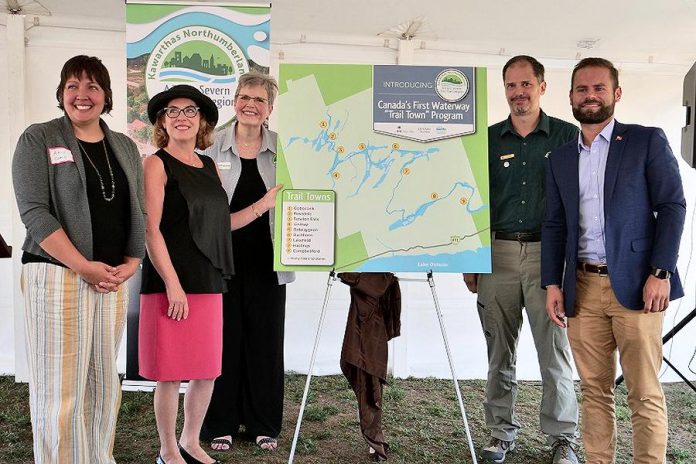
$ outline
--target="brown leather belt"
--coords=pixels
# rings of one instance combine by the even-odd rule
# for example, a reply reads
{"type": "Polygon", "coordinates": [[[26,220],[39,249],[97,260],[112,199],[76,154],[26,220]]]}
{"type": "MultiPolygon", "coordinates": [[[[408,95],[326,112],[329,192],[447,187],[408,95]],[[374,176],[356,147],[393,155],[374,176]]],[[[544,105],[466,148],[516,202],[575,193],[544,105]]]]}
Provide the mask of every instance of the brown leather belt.
{"type": "Polygon", "coordinates": [[[522,242],[541,242],[541,232],[495,232],[495,239],[504,240],[508,240],[522,242]]]}
{"type": "Polygon", "coordinates": [[[592,264],[579,262],[577,266],[577,270],[581,270],[586,272],[599,274],[601,276],[608,276],[608,266],[605,264],[596,265],[592,264]]]}

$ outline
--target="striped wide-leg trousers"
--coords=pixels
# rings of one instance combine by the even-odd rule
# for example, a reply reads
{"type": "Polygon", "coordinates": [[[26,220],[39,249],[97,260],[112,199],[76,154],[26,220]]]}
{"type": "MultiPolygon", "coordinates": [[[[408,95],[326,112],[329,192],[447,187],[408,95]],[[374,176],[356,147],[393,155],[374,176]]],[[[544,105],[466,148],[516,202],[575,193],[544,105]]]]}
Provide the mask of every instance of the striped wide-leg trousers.
{"type": "Polygon", "coordinates": [[[47,263],[27,263],[23,267],[21,284],[25,302],[26,346],[29,371],[30,404],[35,462],[39,464],[114,464],[113,446],[116,423],[121,398],[116,359],[124,327],[128,301],[128,292],[125,284],[116,292],[104,294],[98,293],[70,269],[47,263]]]}

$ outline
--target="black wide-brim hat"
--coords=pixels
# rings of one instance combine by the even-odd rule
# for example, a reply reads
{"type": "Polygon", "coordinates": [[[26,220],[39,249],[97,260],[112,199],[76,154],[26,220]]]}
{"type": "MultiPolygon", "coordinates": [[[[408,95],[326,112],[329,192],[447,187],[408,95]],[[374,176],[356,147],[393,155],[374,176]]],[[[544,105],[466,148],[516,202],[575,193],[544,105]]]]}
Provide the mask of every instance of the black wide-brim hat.
{"type": "Polygon", "coordinates": [[[193,86],[182,84],[172,87],[155,95],[149,100],[147,111],[149,120],[153,124],[156,122],[158,114],[171,100],[178,98],[188,98],[195,102],[204,116],[207,123],[212,126],[216,125],[219,115],[217,107],[213,101],[193,86]]]}

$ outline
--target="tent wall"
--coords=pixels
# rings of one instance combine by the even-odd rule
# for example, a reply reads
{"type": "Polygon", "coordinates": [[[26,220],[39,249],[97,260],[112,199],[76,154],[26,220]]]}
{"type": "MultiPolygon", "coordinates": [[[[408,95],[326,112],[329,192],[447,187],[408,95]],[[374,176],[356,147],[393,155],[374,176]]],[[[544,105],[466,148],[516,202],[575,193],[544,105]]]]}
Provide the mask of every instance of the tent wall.
{"type": "MultiPolygon", "coordinates": [[[[0,28],[0,79],[0,233],[8,243],[12,245],[12,230],[13,200],[10,184],[10,164],[9,133],[8,124],[10,112],[7,104],[8,98],[7,86],[8,74],[8,65],[5,28],[0,28]]],[[[13,308],[12,259],[0,259],[0,373],[14,372],[14,345],[13,308]]]]}
{"type": "MultiPolygon", "coordinates": [[[[101,31],[72,28],[39,26],[28,30],[26,53],[26,123],[45,121],[61,114],[56,107],[55,92],[61,66],[71,56],[82,53],[100,56],[110,71],[114,93],[114,112],[105,119],[113,129],[124,132],[126,127],[125,88],[125,34],[121,31],[101,31]]],[[[621,79],[625,99],[616,106],[619,120],[663,127],[674,149],[680,148],[680,131],[685,119],[681,99],[682,79],[688,68],[667,70],[647,65],[622,70],[621,79]]],[[[402,283],[403,301],[402,336],[392,342],[390,360],[395,375],[448,377],[449,373],[429,288],[426,283],[402,283]]],[[[460,275],[436,274],[435,280],[458,373],[461,378],[485,378],[487,369],[485,344],[476,311],[475,298],[465,288],[460,275]]],[[[301,372],[306,371],[326,286],[327,274],[303,273],[288,289],[286,333],[286,369],[301,372]]],[[[20,265],[15,257],[14,264],[7,260],[0,261],[0,373],[16,373],[18,379],[25,379],[25,363],[19,290],[13,282],[13,273],[19,273],[20,265]]],[[[288,47],[272,46],[272,72],[277,75],[278,62],[396,63],[401,55],[393,43],[388,47],[340,45],[337,38],[333,44],[304,44],[288,47]]],[[[0,176],[0,232],[11,241],[18,257],[24,230],[18,221],[10,188],[10,161],[13,150],[7,128],[13,110],[7,107],[7,72],[0,74],[0,176]]],[[[492,123],[507,116],[508,110],[501,83],[500,69],[508,57],[487,55],[482,56],[452,52],[435,52],[417,49],[406,55],[413,64],[456,65],[480,65],[489,67],[489,118],[492,123]]],[[[686,287],[691,294],[671,306],[665,321],[666,331],[695,307],[696,260],[689,257],[695,253],[693,221],[696,198],[696,171],[681,163],[689,207],[687,221],[690,227],[684,234],[680,259],[680,271],[686,274],[686,287]]],[[[333,287],[315,372],[319,374],[339,373],[338,361],[349,299],[347,288],[337,281],[333,287]]],[[[539,57],[547,66],[547,90],[541,105],[550,114],[572,121],[568,100],[570,70],[575,62],[567,60],[545,60],[539,57]]],[[[666,348],[666,354],[690,378],[696,378],[687,368],[695,347],[696,322],[678,336],[674,345],[666,348]]],[[[520,343],[518,370],[521,379],[539,379],[538,367],[530,333],[525,325],[520,343]]],[[[4,34],[0,34],[0,70],[8,69],[7,50],[4,34]]],[[[662,380],[670,381],[679,379],[667,370],[662,380]]],[[[121,369],[125,367],[125,356],[121,356],[121,369]]]]}

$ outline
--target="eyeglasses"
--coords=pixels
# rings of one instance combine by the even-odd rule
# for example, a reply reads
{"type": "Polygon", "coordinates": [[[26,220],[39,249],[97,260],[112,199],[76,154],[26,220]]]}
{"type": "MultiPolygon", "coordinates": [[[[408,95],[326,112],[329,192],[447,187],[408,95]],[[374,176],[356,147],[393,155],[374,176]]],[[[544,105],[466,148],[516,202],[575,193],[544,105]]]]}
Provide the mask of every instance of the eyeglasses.
{"type": "Polygon", "coordinates": [[[172,107],[166,107],[161,110],[169,117],[172,118],[177,118],[182,111],[186,117],[191,118],[195,117],[199,112],[200,108],[195,106],[188,106],[184,108],[172,107]]]}
{"type": "Polygon", "coordinates": [[[248,95],[242,94],[241,94],[236,97],[244,103],[248,103],[249,101],[253,101],[258,104],[264,104],[268,103],[268,100],[262,97],[253,97],[248,95]]]}

